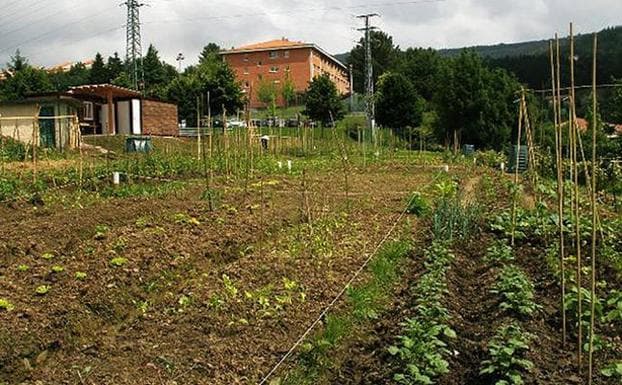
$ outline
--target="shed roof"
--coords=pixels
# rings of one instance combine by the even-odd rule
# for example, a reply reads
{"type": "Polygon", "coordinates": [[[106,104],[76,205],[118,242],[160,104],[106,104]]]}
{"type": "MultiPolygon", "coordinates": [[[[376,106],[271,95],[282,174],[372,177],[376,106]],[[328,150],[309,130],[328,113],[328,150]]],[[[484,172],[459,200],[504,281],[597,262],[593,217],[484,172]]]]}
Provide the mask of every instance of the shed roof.
{"type": "Polygon", "coordinates": [[[131,89],[110,84],[95,84],[93,85],[85,85],[73,87],[68,91],[68,94],[79,96],[95,96],[103,98],[107,98],[111,93],[111,96],[115,98],[124,97],[134,97],[138,98],[142,96],[140,92],[131,89]]]}

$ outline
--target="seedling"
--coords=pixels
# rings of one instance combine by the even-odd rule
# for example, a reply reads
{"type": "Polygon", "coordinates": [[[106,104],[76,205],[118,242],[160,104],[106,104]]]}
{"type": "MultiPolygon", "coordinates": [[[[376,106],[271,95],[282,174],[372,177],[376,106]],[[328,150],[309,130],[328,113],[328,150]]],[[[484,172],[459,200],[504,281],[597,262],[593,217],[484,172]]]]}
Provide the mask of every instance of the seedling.
{"type": "Polygon", "coordinates": [[[50,286],[46,285],[40,285],[42,286],[38,286],[35,291],[36,294],[42,296],[46,295],[50,290],[50,286]]]}
{"type": "Polygon", "coordinates": [[[51,270],[52,270],[53,273],[60,273],[65,271],[64,267],[58,265],[54,265],[56,266],[53,266],[51,270]]]}
{"type": "Polygon", "coordinates": [[[601,370],[601,374],[606,377],[609,378],[619,379],[622,380],[622,361],[618,362],[613,362],[601,370]]]}
{"type": "Polygon", "coordinates": [[[228,275],[224,274],[222,276],[223,284],[225,288],[227,295],[230,299],[237,297],[238,291],[237,287],[235,286],[233,282],[228,275]]]}
{"type": "Polygon", "coordinates": [[[125,265],[128,261],[126,258],[122,257],[116,257],[110,260],[110,264],[115,267],[121,267],[125,265]]]}
{"type": "Polygon", "coordinates": [[[54,259],[54,257],[55,257],[53,253],[48,253],[50,252],[42,254],[42,258],[49,261],[50,260],[54,259]]]}
{"type": "Polygon", "coordinates": [[[100,240],[104,239],[109,231],[109,228],[105,225],[98,225],[94,228],[96,232],[94,237],[96,240],[100,240]]]}
{"type": "Polygon", "coordinates": [[[14,305],[7,300],[5,299],[1,299],[0,297],[0,310],[7,311],[11,311],[14,309],[14,305]]]}
{"type": "Polygon", "coordinates": [[[25,272],[29,270],[30,269],[28,265],[22,265],[24,264],[17,266],[17,270],[20,272],[25,272]]]}
{"type": "Polygon", "coordinates": [[[200,221],[199,220],[184,213],[179,213],[174,215],[174,219],[175,223],[179,224],[190,225],[200,225],[200,221]]]}
{"type": "Polygon", "coordinates": [[[75,274],[75,278],[78,280],[83,281],[87,278],[87,273],[83,272],[76,272],[75,274]]]}

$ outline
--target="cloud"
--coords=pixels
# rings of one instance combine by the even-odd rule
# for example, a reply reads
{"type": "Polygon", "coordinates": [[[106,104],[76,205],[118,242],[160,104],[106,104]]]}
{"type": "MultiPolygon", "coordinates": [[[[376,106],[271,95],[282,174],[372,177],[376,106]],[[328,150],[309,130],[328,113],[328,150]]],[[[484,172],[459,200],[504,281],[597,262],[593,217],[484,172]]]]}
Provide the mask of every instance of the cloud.
{"type": "MultiPolygon", "coordinates": [[[[174,0],[142,0],[149,5],[141,8],[142,29],[144,50],[151,42],[157,47],[164,59],[173,64],[178,53],[182,52],[187,59],[184,64],[193,64],[205,43],[213,42],[228,47],[281,37],[313,42],[334,53],[347,52],[360,37],[361,20],[354,17],[358,13],[377,12],[383,16],[373,23],[392,35],[396,43],[403,47],[419,46],[441,48],[550,38],[554,33],[567,34],[569,20],[575,20],[576,32],[591,32],[620,23],[618,15],[622,14],[622,3],[618,0],[499,0],[447,0],[443,1],[363,0],[306,0],[293,2],[288,0],[232,0],[228,1],[174,0]]],[[[116,51],[125,56],[125,9],[119,5],[120,0],[83,1],[57,0],[52,8],[44,6],[46,2],[35,0],[0,0],[0,63],[6,63],[18,47],[33,64],[49,65],[92,58],[97,51],[107,56],[116,51]]]]}

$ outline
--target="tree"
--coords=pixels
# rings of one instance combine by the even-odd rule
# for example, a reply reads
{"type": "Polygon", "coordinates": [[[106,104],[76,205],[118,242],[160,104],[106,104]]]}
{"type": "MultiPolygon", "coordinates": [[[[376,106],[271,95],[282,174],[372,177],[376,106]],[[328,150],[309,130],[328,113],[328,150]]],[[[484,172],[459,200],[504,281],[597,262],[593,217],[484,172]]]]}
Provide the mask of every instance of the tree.
{"type": "Polygon", "coordinates": [[[146,94],[152,96],[161,96],[165,93],[165,89],[172,79],[177,76],[177,72],[174,67],[162,61],[156,48],[151,44],[143,60],[144,84],[146,94]]]}
{"type": "Polygon", "coordinates": [[[104,84],[110,82],[110,78],[103,59],[102,55],[99,53],[97,53],[90,72],[89,82],[92,84],[104,84]]]}
{"type": "Polygon", "coordinates": [[[398,135],[403,136],[407,127],[416,127],[420,125],[422,120],[422,115],[425,109],[425,102],[417,93],[414,87],[405,75],[398,73],[392,73],[390,72],[383,75],[379,80],[377,93],[376,112],[376,117],[379,124],[385,127],[397,129],[398,135]]]}
{"type": "Polygon", "coordinates": [[[123,62],[116,51],[114,54],[107,59],[106,70],[108,74],[108,78],[113,82],[125,71],[125,67],[123,62]]]}
{"type": "Polygon", "coordinates": [[[219,55],[221,48],[218,44],[214,43],[208,43],[203,49],[199,57],[199,63],[204,63],[204,62],[212,60],[219,55]]]}
{"type": "Polygon", "coordinates": [[[30,66],[27,59],[21,55],[20,49],[16,50],[16,51],[14,56],[11,56],[11,61],[7,64],[8,70],[12,73],[18,72],[30,66]]]}
{"type": "Polygon", "coordinates": [[[438,139],[445,142],[446,146],[453,142],[455,152],[461,142],[473,144],[481,148],[490,148],[498,150],[509,144],[511,134],[517,119],[517,114],[514,102],[517,92],[520,88],[519,83],[505,71],[500,69],[492,70],[485,66],[481,58],[471,51],[464,50],[457,58],[447,60],[442,67],[441,74],[443,81],[439,83],[438,91],[435,98],[435,103],[440,119],[438,139]]]}
{"type": "Polygon", "coordinates": [[[414,48],[410,48],[405,51],[399,53],[396,66],[396,70],[406,76],[413,86],[416,92],[427,101],[432,100],[437,86],[441,79],[439,79],[442,59],[436,50],[430,49],[414,48]]]}
{"type": "MultiPolygon", "coordinates": [[[[371,48],[372,48],[373,78],[375,85],[379,77],[392,68],[395,63],[399,49],[394,45],[392,37],[384,32],[374,30],[370,32],[371,48]]],[[[366,68],[365,39],[361,38],[358,44],[351,51],[348,58],[348,64],[353,65],[354,91],[360,93],[364,93],[365,91],[366,68]]]]}
{"type": "Polygon", "coordinates": [[[289,72],[288,72],[282,86],[281,93],[282,98],[285,103],[285,107],[287,108],[295,101],[296,97],[296,91],[294,82],[291,79],[289,72]]]}
{"type": "MultiPolygon", "coordinates": [[[[166,89],[165,95],[167,99],[174,101],[178,104],[179,118],[187,121],[189,125],[196,125],[196,99],[202,97],[205,101],[208,91],[210,95],[210,107],[213,114],[219,114],[223,112],[223,106],[227,111],[232,112],[243,107],[243,94],[240,85],[237,81],[234,73],[226,62],[220,60],[217,56],[213,56],[199,65],[187,68],[185,72],[171,81],[166,89]]],[[[204,112],[208,106],[204,105],[204,112]]]]}
{"type": "Polygon", "coordinates": [[[278,91],[277,85],[272,81],[264,79],[260,81],[258,85],[257,94],[259,101],[265,105],[265,107],[269,109],[272,116],[276,116],[276,107],[278,91]]]}
{"type": "Polygon", "coordinates": [[[326,125],[330,124],[334,121],[341,119],[344,115],[344,109],[337,88],[328,75],[324,75],[317,77],[311,81],[308,89],[304,97],[305,104],[306,108],[304,112],[310,118],[326,125]]]}
{"type": "Polygon", "coordinates": [[[36,94],[46,92],[50,92],[54,90],[53,86],[46,71],[27,66],[10,75],[7,79],[0,83],[0,100],[7,101],[21,100],[32,94],[36,94]]]}
{"type": "Polygon", "coordinates": [[[69,71],[65,72],[57,72],[49,75],[50,81],[54,86],[57,91],[65,91],[72,87],[81,85],[88,84],[90,79],[90,72],[83,63],[77,63],[71,67],[69,71]]]}

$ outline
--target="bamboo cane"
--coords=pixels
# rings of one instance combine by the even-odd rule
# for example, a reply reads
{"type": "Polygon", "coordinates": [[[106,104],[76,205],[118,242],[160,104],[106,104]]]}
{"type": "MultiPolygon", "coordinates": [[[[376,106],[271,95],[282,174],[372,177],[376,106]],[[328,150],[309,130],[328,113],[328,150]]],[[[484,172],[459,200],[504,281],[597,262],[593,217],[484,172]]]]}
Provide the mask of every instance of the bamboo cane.
{"type": "Polygon", "coordinates": [[[591,194],[592,224],[592,233],[591,256],[592,260],[591,273],[591,303],[590,322],[589,345],[589,359],[588,384],[591,385],[593,381],[593,361],[594,343],[595,321],[596,276],[596,234],[597,218],[596,185],[596,141],[597,119],[597,97],[596,93],[597,71],[597,60],[598,38],[597,34],[594,34],[593,53],[593,61],[592,116],[592,164],[591,185],[592,189],[591,194]]]}
{"type": "Polygon", "coordinates": [[[553,52],[551,49],[551,56],[553,93],[555,121],[556,143],[557,175],[558,209],[558,217],[559,243],[558,247],[559,253],[559,263],[561,278],[561,302],[562,324],[562,346],[565,347],[566,343],[567,328],[565,294],[565,277],[566,277],[564,255],[565,248],[564,241],[564,191],[563,168],[563,132],[561,126],[561,95],[559,89],[561,84],[560,67],[560,48],[558,35],[556,33],[555,38],[556,60],[553,59],[553,52]]]}
{"type": "Polygon", "coordinates": [[[574,187],[575,223],[575,241],[577,265],[576,278],[578,301],[577,311],[578,325],[577,359],[579,374],[582,372],[582,348],[583,343],[582,318],[582,256],[581,251],[580,208],[578,180],[577,151],[577,126],[575,117],[576,115],[576,103],[574,71],[575,67],[574,63],[575,57],[574,37],[573,24],[570,22],[570,39],[571,91],[571,111],[572,116],[571,127],[573,139],[573,163],[574,187]]]}
{"type": "MultiPolygon", "coordinates": [[[[515,160],[516,162],[514,166],[515,168],[513,197],[512,216],[511,246],[515,245],[516,214],[517,208],[517,202],[519,174],[520,151],[521,139],[522,135],[523,113],[523,109],[522,100],[521,98],[519,109],[518,129],[517,142],[517,147],[515,160]]],[[[524,92],[524,87],[522,91],[524,92]]]]}

